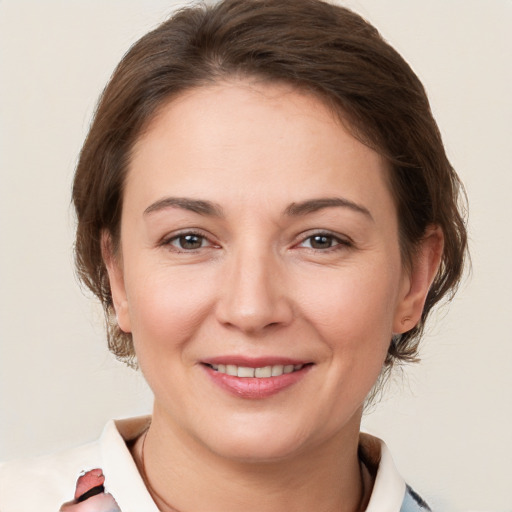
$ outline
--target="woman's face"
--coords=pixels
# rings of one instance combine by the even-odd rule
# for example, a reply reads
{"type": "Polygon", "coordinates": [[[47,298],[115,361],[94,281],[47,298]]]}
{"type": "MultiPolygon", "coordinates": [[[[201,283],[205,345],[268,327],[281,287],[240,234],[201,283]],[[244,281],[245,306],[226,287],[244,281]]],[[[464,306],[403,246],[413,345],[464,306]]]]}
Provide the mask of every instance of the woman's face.
{"type": "Polygon", "coordinates": [[[275,459],[302,453],[358,432],[362,403],[378,377],[393,332],[403,331],[401,320],[406,312],[412,280],[401,266],[395,205],[387,185],[385,164],[379,155],[356,140],[318,99],[285,86],[242,82],[203,87],[188,92],[164,106],[135,146],[125,188],[121,229],[121,254],[108,264],[120,328],[132,333],[138,360],[155,397],[155,415],[177,434],[223,456],[247,460],[275,459]]]}

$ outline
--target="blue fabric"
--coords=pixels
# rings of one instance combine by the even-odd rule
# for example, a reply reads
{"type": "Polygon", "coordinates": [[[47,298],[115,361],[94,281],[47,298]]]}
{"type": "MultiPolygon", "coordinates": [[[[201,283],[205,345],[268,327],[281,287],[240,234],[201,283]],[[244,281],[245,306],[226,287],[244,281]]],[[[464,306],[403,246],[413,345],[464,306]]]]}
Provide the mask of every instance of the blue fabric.
{"type": "Polygon", "coordinates": [[[401,507],[400,512],[431,512],[430,508],[427,504],[411,487],[407,485],[405,496],[401,507]]]}

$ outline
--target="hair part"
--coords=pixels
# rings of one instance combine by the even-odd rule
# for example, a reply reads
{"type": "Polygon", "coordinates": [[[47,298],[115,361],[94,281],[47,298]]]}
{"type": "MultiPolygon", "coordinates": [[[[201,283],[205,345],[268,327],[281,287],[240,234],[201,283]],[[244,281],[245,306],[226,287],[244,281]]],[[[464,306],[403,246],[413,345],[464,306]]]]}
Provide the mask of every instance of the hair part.
{"type": "Polygon", "coordinates": [[[453,295],[461,278],[467,246],[463,188],[448,159],[423,86],[408,64],[380,35],[377,30],[360,16],[348,9],[319,0],[225,0],[212,6],[199,5],[183,9],[134,44],[119,64],[101,97],[78,161],[73,189],[73,200],[78,219],[75,249],[77,272],[83,283],[99,298],[105,310],[109,348],[120,360],[135,365],[131,334],[122,332],[115,321],[111,291],[101,247],[102,233],[108,233],[112,252],[118,252],[124,186],[133,146],[160,108],[184,91],[233,79],[258,79],[286,83],[315,95],[331,107],[356,138],[379,153],[389,164],[389,186],[397,207],[401,253],[404,265],[410,265],[416,249],[429,226],[436,225],[443,230],[445,244],[441,265],[428,294],[420,322],[412,330],[391,339],[384,374],[397,361],[416,361],[419,341],[431,308],[442,299],[453,295]]]}

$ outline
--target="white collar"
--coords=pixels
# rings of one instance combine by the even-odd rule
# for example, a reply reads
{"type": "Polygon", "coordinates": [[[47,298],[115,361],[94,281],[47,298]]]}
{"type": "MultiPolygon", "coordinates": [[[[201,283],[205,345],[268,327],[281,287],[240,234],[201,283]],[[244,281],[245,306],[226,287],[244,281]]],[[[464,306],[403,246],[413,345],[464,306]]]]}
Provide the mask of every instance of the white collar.
{"type": "Polygon", "coordinates": [[[123,512],[159,512],[151,496],[147,490],[140,474],[128,448],[126,442],[135,438],[142,432],[149,421],[149,417],[139,417],[127,420],[111,421],[107,423],[99,440],[103,472],[106,476],[106,491],[112,494],[123,512]]]}
{"type": "Polygon", "coordinates": [[[394,464],[390,451],[384,442],[380,439],[365,433],[360,433],[360,449],[366,458],[375,465],[377,470],[370,500],[367,507],[366,512],[399,512],[401,508],[404,498],[406,489],[406,483],[398,472],[394,464]]]}
{"type": "MultiPolygon", "coordinates": [[[[146,488],[128,448],[126,442],[135,439],[148,425],[150,417],[140,417],[126,420],[110,421],[106,425],[99,441],[104,474],[107,475],[107,489],[115,498],[123,512],[157,512],[159,511],[146,488]]],[[[382,440],[365,433],[360,435],[360,446],[365,456],[377,465],[377,472],[370,500],[366,512],[399,512],[404,499],[406,488],[405,482],[396,469],[390,451],[382,440]]]]}

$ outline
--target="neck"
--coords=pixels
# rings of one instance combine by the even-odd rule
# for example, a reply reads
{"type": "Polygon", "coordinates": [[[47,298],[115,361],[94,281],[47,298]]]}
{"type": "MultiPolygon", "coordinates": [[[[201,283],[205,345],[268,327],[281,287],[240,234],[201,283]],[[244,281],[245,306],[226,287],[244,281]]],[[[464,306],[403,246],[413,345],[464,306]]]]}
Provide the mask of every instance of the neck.
{"type": "Polygon", "coordinates": [[[212,452],[195,440],[183,435],[179,430],[169,429],[167,424],[156,414],[151,425],[134,446],[134,458],[153,498],[161,512],[186,512],[205,509],[205,503],[209,504],[207,512],[256,511],[280,512],[284,510],[330,512],[357,512],[365,510],[371,490],[372,481],[367,469],[360,462],[357,455],[358,439],[358,426],[331,439],[322,446],[317,446],[292,457],[260,462],[227,459],[212,452]]]}

